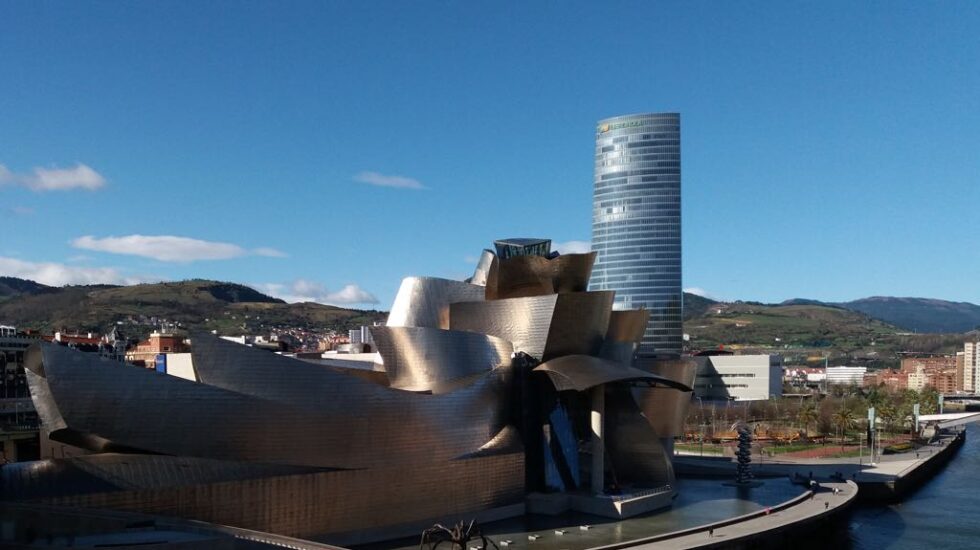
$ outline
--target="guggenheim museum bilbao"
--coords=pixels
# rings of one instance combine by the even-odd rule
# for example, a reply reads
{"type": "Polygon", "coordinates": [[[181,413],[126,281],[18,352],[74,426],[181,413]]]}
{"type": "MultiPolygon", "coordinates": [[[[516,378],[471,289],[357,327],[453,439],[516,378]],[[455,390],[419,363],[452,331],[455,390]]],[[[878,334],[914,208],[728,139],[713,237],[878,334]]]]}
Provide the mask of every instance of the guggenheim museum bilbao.
{"type": "Polygon", "coordinates": [[[51,440],[91,451],[77,457],[10,464],[0,469],[0,499],[11,501],[130,511],[184,518],[342,544],[415,533],[437,521],[489,520],[528,513],[557,513],[573,509],[617,518],[671,505],[674,471],[664,443],[680,432],[694,377],[693,363],[636,356],[648,324],[647,310],[613,310],[614,290],[587,291],[596,253],[558,255],[547,239],[496,240],[493,251],[485,249],[473,276],[465,282],[414,276],[403,280],[385,326],[371,328],[382,363],[373,370],[311,363],[202,334],[191,336],[195,381],[129,366],[52,344],[35,344],[24,359],[32,398],[51,440]]]}

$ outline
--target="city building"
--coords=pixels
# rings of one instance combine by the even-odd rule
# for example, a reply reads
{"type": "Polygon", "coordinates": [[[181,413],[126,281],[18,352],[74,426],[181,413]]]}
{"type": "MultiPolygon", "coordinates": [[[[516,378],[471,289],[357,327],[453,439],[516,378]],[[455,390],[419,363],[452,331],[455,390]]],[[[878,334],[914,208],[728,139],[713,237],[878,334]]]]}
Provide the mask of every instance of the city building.
{"type": "Polygon", "coordinates": [[[965,387],[964,373],[965,367],[965,352],[961,351],[956,353],[955,357],[956,379],[956,391],[964,391],[965,387]]]}
{"type": "Polygon", "coordinates": [[[958,392],[957,381],[957,376],[955,370],[944,370],[946,371],[935,372],[928,376],[926,381],[926,385],[935,389],[942,394],[952,394],[958,392]]]}
{"type": "Polygon", "coordinates": [[[800,387],[817,388],[823,387],[826,377],[825,367],[785,367],[783,375],[783,380],[794,386],[800,387]]]}
{"type": "Polygon", "coordinates": [[[30,394],[23,366],[25,350],[38,340],[18,332],[15,327],[0,325],[0,464],[22,460],[34,460],[40,457],[39,442],[38,420],[30,394]]]}
{"type": "Polygon", "coordinates": [[[826,382],[828,386],[833,385],[845,385],[862,386],[864,382],[864,377],[867,372],[867,367],[837,366],[826,368],[826,382]]]}
{"type": "Polygon", "coordinates": [[[971,393],[976,393],[980,388],[978,388],[980,380],[980,343],[976,342],[964,342],[962,375],[963,381],[963,391],[971,393]]]}
{"type": "Polygon", "coordinates": [[[907,388],[919,391],[927,387],[931,387],[942,393],[955,393],[960,387],[957,379],[961,376],[958,369],[958,355],[929,355],[927,356],[905,357],[901,360],[901,372],[907,375],[907,388]]]}
{"type": "Polygon", "coordinates": [[[926,355],[922,356],[904,357],[901,359],[900,368],[902,372],[914,372],[920,368],[925,372],[952,370],[956,368],[956,355],[926,355]]]}
{"type": "Polygon", "coordinates": [[[681,204],[680,115],[675,112],[619,116],[599,121],[596,132],[592,236],[592,248],[597,254],[590,288],[595,291],[616,290],[616,309],[646,309],[651,317],[640,348],[640,355],[679,356],[682,350],[681,204]]]}
{"type": "Polygon", "coordinates": [[[487,521],[538,511],[575,511],[620,518],[670,506],[677,494],[674,469],[663,439],[681,433],[694,382],[694,362],[635,357],[648,326],[647,310],[613,310],[615,292],[586,290],[595,252],[557,256],[533,254],[491,259],[486,286],[437,278],[409,277],[402,284],[385,325],[370,328],[383,368],[346,367],[346,361],[312,363],[206,334],[192,335],[191,356],[195,381],[119,365],[98,356],[47,343],[30,347],[23,358],[31,393],[48,438],[93,453],[0,467],[1,500],[150,512],[346,545],[417,534],[424,526],[466,518],[487,521]]]}
{"type": "MultiPolygon", "coordinates": [[[[372,326],[361,326],[359,328],[349,330],[350,353],[371,353],[375,348],[375,343],[371,332],[372,326]]],[[[384,323],[375,323],[373,326],[382,326],[384,323]]]]}
{"type": "Polygon", "coordinates": [[[906,387],[911,390],[920,391],[926,387],[928,378],[929,378],[923,367],[918,367],[914,372],[904,372],[907,379],[907,383],[906,387]]]}
{"type": "Polygon", "coordinates": [[[177,353],[185,353],[189,351],[183,337],[169,332],[160,332],[154,331],[147,339],[137,344],[133,350],[127,351],[125,358],[127,362],[150,369],[157,369],[157,357],[162,354],[177,353]]]}
{"type": "Polygon", "coordinates": [[[870,388],[882,385],[894,391],[907,389],[909,377],[908,373],[903,372],[891,369],[884,369],[865,373],[862,379],[862,387],[870,388]]]}
{"type": "Polygon", "coordinates": [[[778,355],[746,355],[714,354],[694,356],[697,368],[694,386],[694,396],[706,400],[726,400],[741,401],[762,400],[782,396],[782,357],[778,355]]]}
{"type": "Polygon", "coordinates": [[[493,241],[496,252],[496,256],[501,259],[508,259],[517,256],[541,256],[545,257],[551,255],[551,239],[521,238],[512,238],[493,241]]]}

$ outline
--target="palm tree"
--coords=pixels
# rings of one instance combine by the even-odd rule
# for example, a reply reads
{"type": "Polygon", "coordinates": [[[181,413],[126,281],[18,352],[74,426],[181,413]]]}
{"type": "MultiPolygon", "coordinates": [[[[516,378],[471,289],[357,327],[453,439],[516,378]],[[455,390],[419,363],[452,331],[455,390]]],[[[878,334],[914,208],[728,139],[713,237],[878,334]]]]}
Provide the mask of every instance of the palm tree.
{"type": "Polygon", "coordinates": [[[886,432],[893,428],[893,427],[898,416],[898,411],[894,405],[886,402],[876,408],[876,415],[881,418],[886,432]]]}
{"type": "Polygon", "coordinates": [[[856,422],[855,416],[852,410],[844,407],[835,412],[832,417],[832,420],[835,426],[840,432],[840,443],[843,452],[844,439],[847,430],[853,428],[856,422]]]}
{"type": "Polygon", "coordinates": [[[817,421],[818,417],[818,412],[816,406],[812,403],[807,403],[798,410],[797,419],[801,424],[807,437],[809,437],[809,432],[808,427],[810,423],[817,421]]]}

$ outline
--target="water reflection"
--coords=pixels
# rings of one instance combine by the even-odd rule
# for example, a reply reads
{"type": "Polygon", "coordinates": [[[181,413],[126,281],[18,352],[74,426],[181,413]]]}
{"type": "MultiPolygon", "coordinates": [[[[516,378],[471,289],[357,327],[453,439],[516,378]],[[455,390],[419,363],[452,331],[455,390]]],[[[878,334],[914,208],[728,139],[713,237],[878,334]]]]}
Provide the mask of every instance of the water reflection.
{"type": "MultiPolygon", "coordinates": [[[[620,521],[616,521],[583,514],[571,513],[553,517],[536,515],[504,520],[483,525],[483,532],[497,541],[508,540],[514,541],[507,549],[562,550],[577,550],[646,537],[696,526],[752,512],[786,501],[800,494],[801,490],[784,479],[769,479],[760,487],[747,491],[725,486],[717,479],[678,479],[679,496],[669,510],[620,521]],[[537,534],[541,537],[532,543],[528,541],[528,534],[537,534]],[[566,534],[556,535],[555,530],[564,530],[566,534]],[[588,530],[579,529],[583,525],[590,525],[588,530]]],[[[418,548],[418,538],[414,538],[362,546],[358,550],[414,550],[418,548]]]]}
{"type": "Polygon", "coordinates": [[[976,548],[980,542],[980,482],[976,479],[980,468],[980,428],[971,424],[967,429],[967,437],[964,445],[943,470],[900,504],[884,507],[864,507],[856,509],[851,515],[849,535],[855,549],[873,549],[916,550],[940,545],[951,548],[976,548]]]}

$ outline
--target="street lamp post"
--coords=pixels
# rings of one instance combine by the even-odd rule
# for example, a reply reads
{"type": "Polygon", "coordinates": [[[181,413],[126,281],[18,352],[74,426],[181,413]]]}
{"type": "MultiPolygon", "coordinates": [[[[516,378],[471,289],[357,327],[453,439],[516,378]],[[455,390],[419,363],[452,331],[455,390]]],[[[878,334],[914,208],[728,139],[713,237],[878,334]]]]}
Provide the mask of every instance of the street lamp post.
{"type": "Polygon", "coordinates": [[[703,456],[703,448],[705,431],[703,404],[702,398],[699,396],[695,396],[699,403],[699,424],[700,434],[699,438],[700,448],[700,456],[704,457],[703,456]]]}

